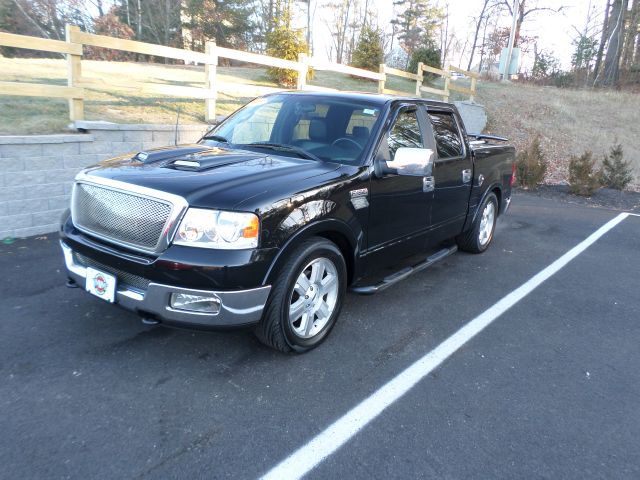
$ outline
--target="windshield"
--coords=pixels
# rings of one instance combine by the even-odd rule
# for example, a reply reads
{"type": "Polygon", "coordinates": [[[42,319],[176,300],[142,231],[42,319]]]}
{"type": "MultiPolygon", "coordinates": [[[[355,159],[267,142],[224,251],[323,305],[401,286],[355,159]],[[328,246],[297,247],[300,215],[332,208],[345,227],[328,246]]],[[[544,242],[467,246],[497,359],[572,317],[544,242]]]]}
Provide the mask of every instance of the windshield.
{"type": "Polygon", "coordinates": [[[307,95],[274,95],[255,99],[204,136],[204,142],[228,142],[231,146],[239,148],[276,151],[280,155],[285,155],[324,160],[355,165],[361,163],[363,152],[380,117],[380,105],[363,101],[307,95]]]}

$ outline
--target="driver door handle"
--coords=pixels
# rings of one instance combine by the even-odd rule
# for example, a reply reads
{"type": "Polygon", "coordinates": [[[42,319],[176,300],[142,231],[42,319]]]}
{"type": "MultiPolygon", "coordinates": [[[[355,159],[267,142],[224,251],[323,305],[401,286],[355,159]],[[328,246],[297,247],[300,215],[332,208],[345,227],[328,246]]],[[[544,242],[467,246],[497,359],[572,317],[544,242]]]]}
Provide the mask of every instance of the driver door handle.
{"type": "Polygon", "coordinates": [[[428,177],[423,177],[423,192],[430,192],[434,191],[435,187],[435,180],[434,176],[426,176],[428,177]]]}

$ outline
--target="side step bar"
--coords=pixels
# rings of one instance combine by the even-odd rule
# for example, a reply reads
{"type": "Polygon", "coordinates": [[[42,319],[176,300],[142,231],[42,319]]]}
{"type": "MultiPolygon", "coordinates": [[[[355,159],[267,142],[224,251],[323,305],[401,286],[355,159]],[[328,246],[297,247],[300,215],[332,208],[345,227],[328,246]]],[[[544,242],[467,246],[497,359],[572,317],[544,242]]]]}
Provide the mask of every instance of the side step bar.
{"type": "Polygon", "coordinates": [[[455,245],[439,251],[430,256],[422,262],[410,267],[407,267],[384,278],[380,283],[368,286],[355,286],[350,289],[351,292],[363,295],[371,295],[381,291],[405,279],[413,274],[417,273],[429,267],[455,253],[459,249],[455,245]]]}

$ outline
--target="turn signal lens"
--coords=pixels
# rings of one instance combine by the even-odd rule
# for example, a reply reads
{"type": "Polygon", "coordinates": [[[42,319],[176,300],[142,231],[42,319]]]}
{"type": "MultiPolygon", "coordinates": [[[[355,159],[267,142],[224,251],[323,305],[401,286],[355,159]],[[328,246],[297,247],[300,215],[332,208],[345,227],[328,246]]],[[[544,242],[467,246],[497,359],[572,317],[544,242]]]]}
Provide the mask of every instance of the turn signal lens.
{"type": "Polygon", "coordinates": [[[243,237],[246,238],[256,238],[258,237],[259,229],[259,222],[258,217],[254,216],[250,221],[249,225],[244,228],[243,233],[243,237]]]}

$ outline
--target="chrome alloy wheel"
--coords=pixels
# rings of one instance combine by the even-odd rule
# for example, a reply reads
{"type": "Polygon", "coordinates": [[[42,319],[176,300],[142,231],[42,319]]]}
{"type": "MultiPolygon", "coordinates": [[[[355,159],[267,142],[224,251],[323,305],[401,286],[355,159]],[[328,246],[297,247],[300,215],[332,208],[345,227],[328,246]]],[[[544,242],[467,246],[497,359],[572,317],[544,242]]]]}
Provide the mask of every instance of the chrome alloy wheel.
{"type": "Polygon", "coordinates": [[[335,309],[338,298],[338,290],[339,286],[337,270],[333,262],[326,258],[320,257],[311,261],[302,271],[296,280],[290,299],[289,314],[289,323],[294,333],[301,338],[308,339],[319,333],[328,323],[335,309]]]}
{"type": "Polygon", "coordinates": [[[480,224],[478,237],[480,245],[484,247],[484,246],[488,244],[492,237],[494,227],[495,213],[495,204],[490,201],[486,205],[482,213],[481,223],[480,224]]]}

